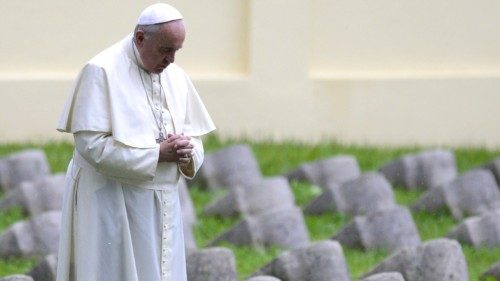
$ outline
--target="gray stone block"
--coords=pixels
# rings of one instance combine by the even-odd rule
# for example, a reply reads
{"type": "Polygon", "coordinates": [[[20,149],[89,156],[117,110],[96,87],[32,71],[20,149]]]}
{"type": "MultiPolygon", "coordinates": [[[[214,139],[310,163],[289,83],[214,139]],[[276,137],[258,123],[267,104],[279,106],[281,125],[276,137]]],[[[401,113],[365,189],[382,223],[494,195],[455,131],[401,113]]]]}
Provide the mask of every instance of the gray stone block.
{"type": "Polygon", "coordinates": [[[231,250],[226,248],[216,247],[189,252],[187,256],[187,279],[191,281],[237,281],[236,264],[234,256],[231,250]]]}
{"type": "Polygon", "coordinates": [[[405,281],[402,275],[398,272],[387,272],[385,273],[381,273],[375,274],[365,278],[364,278],[359,281],[405,281]]]}
{"type": "Polygon", "coordinates": [[[393,185],[411,189],[423,188],[424,189],[432,189],[441,185],[449,182],[457,176],[457,171],[455,159],[453,152],[448,150],[433,150],[422,152],[418,154],[410,154],[402,157],[383,166],[380,171],[393,185]]]}
{"type": "Polygon", "coordinates": [[[406,281],[469,281],[467,265],[461,246],[457,241],[448,239],[438,239],[426,242],[416,247],[405,248],[395,253],[371,270],[364,276],[370,276],[377,273],[388,272],[397,272],[401,273],[406,281]]]}
{"type": "Polygon", "coordinates": [[[244,216],[257,214],[271,210],[285,209],[294,207],[294,196],[287,179],[283,177],[265,178],[258,185],[240,186],[236,186],[229,190],[225,196],[217,200],[205,208],[205,215],[235,216],[240,214],[244,216]]]}
{"type": "Polygon", "coordinates": [[[484,166],[484,168],[490,170],[494,175],[498,185],[500,185],[500,158],[497,158],[492,161],[484,166]]]}
{"type": "Polygon", "coordinates": [[[392,188],[390,184],[383,175],[373,172],[364,174],[353,180],[348,181],[341,185],[333,184],[328,184],[322,194],[311,202],[304,210],[305,213],[314,214],[319,214],[331,211],[334,211],[350,215],[360,215],[394,207],[396,205],[392,188]]]}
{"type": "Polygon", "coordinates": [[[192,183],[209,189],[230,188],[239,185],[251,185],[258,184],[262,177],[259,165],[250,147],[246,145],[241,144],[224,148],[212,153],[206,155],[203,164],[192,183]]]}
{"type": "Polygon", "coordinates": [[[418,153],[419,171],[419,178],[417,184],[424,187],[424,188],[431,189],[447,183],[454,179],[458,174],[454,153],[450,150],[432,150],[430,151],[425,151],[419,154],[418,153]]]}
{"type": "Polygon", "coordinates": [[[438,187],[427,191],[423,194],[420,197],[411,207],[412,211],[419,212],[423,211],[431,213],[437,212],[442,209],[447,209],[444,191],[442,187],[438,187]]]}
{"type": "Polygon", "coordinates": [[[24,275],[11,275],[6,277],[0,278],[0,281],[34,281],[32,277],[24,275]]]}
{"type": "Polygon", "coordinates": [[[57,267],[57,255],[53,254],[47,256],[37,265],[27,273],[26,274],[26,275],[31,276],[34,280],[39,281],[56,281],[57,267]]]}
{"type": "Polygon", "coordinates": [[[446,236],[449,238],[458,240],[461,244],[467,244],[476,247],[496,247],[500,246],[500,209],[496,209],[481,216],[472,217],[464,220],[446,236]]]}
{"type": "Polygon", "coordinates": [[[479,281],[500,281],[500,262],[498,262],[493,265],[485,272],[480,276],[479,281]]]}
{"type": "Polygon", "coordinates": [[[379,170],[394,186],[403,187],[410,189],[416,189],[419,175],[418,162],[416,155],[405,155],[383,166],[379,170]]]}
{"type": "Polygon", "coordinates": [[[331,238],[338,241],[345,247],[354,247],[366,250],[377,249],[386,249],[390,251],[394,251],[406,247],[413,247],[420,244],[420,237],[416,226],[409,210],[405,207],[396,206],[390,209],[386,209],[371,213],[365,216],[357,216],[340,231],[331,238]]]}
{"type": "Polygon", "coordinates": [[[248,216],[238,223],[233,227],[216,238],[210,245],[214,245],[220,242],[225,241],[238,245],[247,245],[257,247],[270,246],[274,245],[286,248],[297,248],[305,245],[309,243],[308,233],[301,210],[296,207],[286,209],[273,210],[253,216],[248,216]]]}
{"type": "Polygon", "coordinates": [[[0,200],[0,210],[4,210],[16,206],[20,206],[25,213],[31,215],[40,214],[47,211],[58,210],[62,210],[62,200],[64,188],[65,175],[63,174],[47,175],[35,181],[25,181],[20,184],[14,189],[9,190],[2,200],[0,200]]]}
{"type": "Polygon", "coordinates": [[[29,220],[17,222],[10,227],[0,235],[0,257],[6,258],[11,257],[39,257],[48,255],[52,253],[57,253],[58,248],[61,219],[61,211],[51,211],[36,216],[29,220]]]}
{"type": "Polygon", "coordinates": [[[4,191],[7,191],[14,188],[22,182],[25,181],[33,181],[46,176],[50,173],[50,168],[45,154],[43,150],[27,150],[12,154],[1,159],[0,160],[0,185],[4,191]]]}
{"type": "Polygon", "coordinates": [[[338,206],[342,206],[345,204],[337,202],[342,199],[340,195],[340,185],[336,183],[327,183],[325,187],[323,188],[323,192],[318,196],[311,201],[308,205],[304,207],[304,213],[308,214],[317,215],[326,213],[331,212],[339,212],[338,206]]]}
{"type": "Polygon", "coordinates": [[[500,192],[492,173],[488,170],[478,169],[466,173],[458,177],[451,182],[428,191],[411,207],[416,211],[426,211],[431,212],[440,208],[447,207],[455,219],[459,220],[467,216],[476,215],[480,215],[490,210],[500,207],[500,192]]]}
{"type": "Polygon", "coordinates": [[[325,188],[328,183],[341,184],[349,180],[357,178],[360,174],[360,169],[355,157],[348,155],[339,155],[334,157],[303,164],[287,174],[287,178],[291,181],[300,181],[309,182],[320,187],[325,188]]]}
{"type": "Polygon", "coordinates": [[[274,276],[284,281],[329,281],[333,280],[338,281],[346,281],[350,280],[350,274],[344,256],[341,245],[335,241],[323,241],[312,244],[296,249],[283,252],[281,255],[260,269],[254,276],[265,274],[274,276]]]}
{"type": "Polygon", "coordinates": [[[247,281],[281,281],[281,280],[272,276],[268,276],[260,275],[258,276],[252,277],[248,279],[245,280],[247,281]]]}

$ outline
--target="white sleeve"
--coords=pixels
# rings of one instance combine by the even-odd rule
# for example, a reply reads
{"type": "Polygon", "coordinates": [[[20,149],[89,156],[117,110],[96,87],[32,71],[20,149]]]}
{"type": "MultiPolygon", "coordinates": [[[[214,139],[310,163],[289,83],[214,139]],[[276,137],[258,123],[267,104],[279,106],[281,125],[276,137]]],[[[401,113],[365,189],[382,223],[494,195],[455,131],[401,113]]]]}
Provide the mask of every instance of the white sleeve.
{"type": "Polygon", "coordinates": [[[190,141],[194,148],[193,149],[192,161],[191,161],[187,164],[178,164],[180,173],[185,177],[188,179],[193,179],[203,162],[204,158],[204,150],[202,141],[200,137],[191,137],[191,141],[190,141]]]}
{"type": "Polygon", "coordinates": [[[128,146],[113,139],[109,133],[89,131],[81,131],[74,134],[75,144],[75,148],[83,158],[99,172],[107,176],[115,177],[124,179],[141,180],[153,180],[158,163],[159,153],[159,145],[155,148],[137,148],[128,146]]]}

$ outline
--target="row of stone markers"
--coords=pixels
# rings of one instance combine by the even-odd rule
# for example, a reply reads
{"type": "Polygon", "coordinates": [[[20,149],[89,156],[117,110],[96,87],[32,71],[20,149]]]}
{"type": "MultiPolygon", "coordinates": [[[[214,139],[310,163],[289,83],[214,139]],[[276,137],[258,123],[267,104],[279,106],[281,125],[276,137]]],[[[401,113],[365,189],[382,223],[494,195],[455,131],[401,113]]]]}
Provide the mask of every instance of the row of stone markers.
{"type": "MultiPolygon", "coordinates": [[[[412,211],[426,211],[430,212],[446,207],[458,221],[467,218],[446,236],[455,239],[462,243],[477,246],[500,246],[500,211],[496,211],[499,200],[498,180],[500,173],[500,158],[477,169],[458,175],[455,158],[452,152],[447,150],[432,150],[416,154],[406,155],[380,168],[378,172],[361,173],[356,159],[349,155],[342,155],[303,164],[283,176],[290,180],[303,181],[322,187],[323,193],[304,208],[304,212],[310,214],[319,214],[327,212],[337,212],[353,216],[352,220],[337,233],[331,237],[346,247],[355,247],[367,250],[380,248],[395,252],[401,250],[422,245],[410,211],[406,207],[398,206],[395,202],[391,184],[408,189],[423,189],[428,191],[411,207],[412,211]]],[[[285,184],[283,178],[262,179],[258,164],[249,147],[242,145],[236,145],[208,155],[195,183],[208,189],[227,188],[227,195],[210,204],[205,210],[205,215],[215,215],[228,216],[242,214],[244,219],[224,234],[214,240],[213,245],[220,241],[226,241],[241,245],[256,245],[255,241],[262,238],[261,221],[252,217],[253,208],[259,209],[259,204],[266,204],[252,193],[262,194],[262,199],[271,201],[272,193],[283,194],[285,184]],[[256,186],[265,187],[267,191],[254,191],[256,186]],[[228,237],[226,233],[232,233],[241,240],[228,237]]],[[[272,204],[288,206],[290,202],[282,195],[274,195],[284,199],[272,204]]],[[[464,273],[462,278],[468,278],[466,264],[464,273]]],[[[400,254],[396,260],[405,258],[400,254]]],[[[443,280],[439,279],[417,279],[419,280],[443,280]]],[[[264,228],[264,232],[274,231],[264,228]]]]}
{"type": "MultiPolygon", "coordinates": [[[[362,281],[454,280],[468,280],[467,265],[460,244],[454,240],[444,239],[439,239],[426,242],[418,246],[405,248],[395,253],[362,277],[362,281]]],[[[253,276],[249,277],[247,281],[299,280],[316,281],[328,281],[332,280],[345,281],[350,281],[349,272],[342,252],[342,248],[338,242],[329,240],[314,243],[295,249],[286,251],[256,272],[253,276]]],[[[222,248],[211,248],[188,253],[187,262],[188,281],[203,281],[207,280],[220,281],[237,281],[234,256],[230,250],[222,248]]],[[[36,271],[42,271],[41,264],[25,276],[18,275],[0,279],[0,281],[55,280],[54,275],[50,276],[30,277],[36,271]]],[[[483,277],[498,277],[498,264],[483,275],[483,277]]],[[[56,262],[53,257],[51,262],[46,258],[44,263],[56,262]]]]}
{"type": "MultiPolygon", "coordinates": [[[[206,155],[204,165],[194,183],[210,189],[227,187],[227,194],[207,206],[204,211],[205,215],[242,216],[241,221],[209,244],[214,247],[221,241],[257,247],[277,245],[288,250],[256,273],[251,280],[275,280],[270,275],[285,280],[350,280],[341,246],[368,249],[384,248],[394,253],[366,276],[366,280],[467,280],[467,267],[460,247],[450,246],[454,240],[443,239],[422,243],[410,212],[407,208],[396,204],[391,184],[407,188],[424,188],[428,190],[411,209],[429,211],[447,207],[457,220],[465,218],[447,237],[476,246],[500,246],[500,211],[495,211],[498,203],[498,177],[500,169],[500,160],[496,160],[479,169],[458,175],[453,154],[449,151],[429,151],[413,155],[406,155],[381,168],[379,172],[361,173],[356,159],[348,154],[304,164],[285,175],[268,178],[262,177],[257,160],[248,146],[236,145],[206,155]],[[322,187],[323,192],[303,210],[307,213],[339,212],[352,216],[352,220],[331,237],[335,240],[310,243],[302,212],[295,204],[288,180],[306,181],[322,187]],[[452,258],[447,258],[462,267],[456,268],[439,261],[426,264],[428,256],[447,257],[446,250],[454,253],[452,258]],[[415,271],[427,267],[436,274],[422,279],[416,279],[415,271]]],[[[64,178],[62,174],[51,175],[48,163],[42,151],[29,150],[0,159],[0,182],[5,193],[0,203],[0,211],[19,205],[31,219],[15,223],[0,235],[0,257],[46,257],[41,263],[27,274],[38,280],[55,280],[55,265],[60,226],[60,213],[64,178]]],[[[180,193],[188,255],[188,280],[236,280],[235,259],[230,250],[216,247],[198,250],[191,231],[197,219],[185,182],[180,182],[180,193]]],[[[494,274],[495,266],[487,274],[494,274]]]]}
{"type": "MultiPolygon", "coordinates": [[[[0,181],[2,189],[5,193],[0,202],[0,212],[18,206],[29,219],[16,222],[0,234],[0,257],[4,259],[13,257],[24,258],[43,258],[39,264],[27,273],[28,276],[13,276],[5,280],[22,280],[51,281],[56,279],[57,254],[61,221],[62,200],[65,176],[64,174],[50,174],[49,164],[43,150],[26,150],[0,159],[0,181]]],[[[196,248],[191,228],[196,222],[196,216],[192,202],[188,192],[186,183],[182,181],[179,187],[185,231],[186,247],[190,250],[196,248]]]]}
{"type": "MultiPolygon", "coordinates": [[[[435,211],[446,206],[457,220],[469,215],[483,215],[465,221],[447,236],[477,246],[495,243],[500,244],[500,234],[493,230],[487,235],[470,236],[477,232],[485,233],[483,226],[491,222],[500,223],[499,215],[494,211],[499,205],[500,193],[495,177],[499,165],[487,164],[493,170],[477,169],[458,176],[454,156],[450,151],[436,150],[413,155],[406,155],[381,168],[381,173],[371,172],[362,175],[355,157],[344,155],[304,164],[286,175],[288,179],[304,181],[321,186],[324,192],[305,207],[304,212],[311,214],[318,214],[328,212],[339,212],[355,217],[341,231],[332,237],[346,246],[367,249],[380,248],[392,251],[404,247],[417,245],[421,242],[410,212],[406,207],[398,206],[395,202],[391,184],[385,179],[388,178],[394,183],[407,188],[424,188],[428,190],[412,208],[416,211],[435,211]]],[[[227,241],[239,245],[278,244],[272,242],[288,227],[294,229],[302,229],[303,219],[298,209],[285,212],[271,212],[271,209],[289,209],[293,203],[293,196],[287,181],[283,178],[258,179],[261,175],[257,162],[248,146],[239,145],[223,149],[206,156],[205,165],[202,169],[197,183],[212,189],[223,187],[228,188],[227,195],[214,202],[205,209],[205,214],[227,216],[242,214],[244,219],[228,231],[216,239],[213,244],[222,241],[227,241]],[[269,213],[266,217],[264,210],[269,213]],[[282,221],[287,223],[284,227],[282,221]]],[[[289,244],[294,247],[307,243],[305,236],[301,236],[289,244]]],[[[287,247],[286,239],[278,239],[286,242],[277,245],[287,247]]]]}
{"type": "Polygon", "coordinates": [[[61,219],[62,197],[63,192],[64,174],[51,175],[48,161],[44,152],[40,150],[26,150],[0,158],[0,187],[5,194],[0,201],[0,212],[4,212],[13,207],[19,207],[25,215],[32,218],[17,222],[12,225],[0,235],[0,258],[17,257],[21,258],[36,257],[45,257],[37,268],[49,268],[49,271],[37,272],[36,268],[27,275],[14,275],[0,279],[7,281],[34,281],[55,280],[55,270],[56,262],[54,254],[57,252],[61,219]]]}

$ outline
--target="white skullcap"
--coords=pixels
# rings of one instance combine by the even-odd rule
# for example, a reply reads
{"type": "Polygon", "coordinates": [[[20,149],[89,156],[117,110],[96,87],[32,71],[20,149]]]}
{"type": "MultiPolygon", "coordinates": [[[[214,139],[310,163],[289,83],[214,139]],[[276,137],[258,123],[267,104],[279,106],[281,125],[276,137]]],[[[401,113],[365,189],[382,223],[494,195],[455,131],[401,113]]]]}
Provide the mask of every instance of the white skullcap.
{"type": "Polygon", "coordinates": [[[150,6],[143,10],[138,19],[137,25],[150,25],[162,23],[177,20],[179,20],[183,18],[181,14],[177,9],[172,6],[165,3],[157,3],[150,6]]]}

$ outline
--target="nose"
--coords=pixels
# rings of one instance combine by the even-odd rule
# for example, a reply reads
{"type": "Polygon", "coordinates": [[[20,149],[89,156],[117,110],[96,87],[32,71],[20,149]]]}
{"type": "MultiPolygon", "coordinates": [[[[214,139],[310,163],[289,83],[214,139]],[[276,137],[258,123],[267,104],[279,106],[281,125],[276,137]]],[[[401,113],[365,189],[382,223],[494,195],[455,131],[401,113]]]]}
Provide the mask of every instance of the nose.
{"type": "Polygon", "coordinates": [[[164,58],[164,62],[167,63],[173,63],[175,60],[175,52],[171,52],[167,54],[166,54],[164,58]]]}

